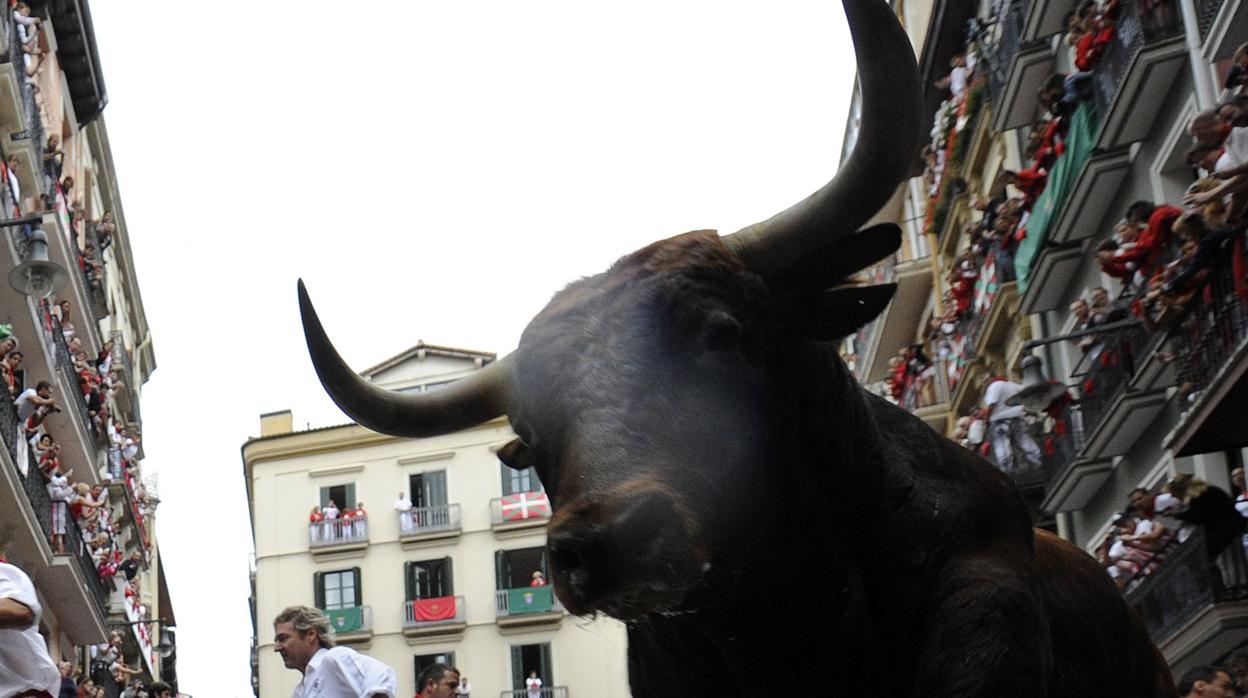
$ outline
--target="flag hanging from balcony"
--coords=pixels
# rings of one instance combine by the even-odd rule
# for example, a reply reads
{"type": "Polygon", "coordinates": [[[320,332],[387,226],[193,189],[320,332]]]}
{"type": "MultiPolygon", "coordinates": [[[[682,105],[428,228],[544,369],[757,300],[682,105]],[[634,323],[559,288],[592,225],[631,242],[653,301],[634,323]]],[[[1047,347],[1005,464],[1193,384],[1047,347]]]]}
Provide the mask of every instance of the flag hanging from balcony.
{"type": "Polygon", "coordinates": [[[528,613],[546,612],[552,610],[553,602],[552,587],[544,586],[513,589],[507,590],[508,613],[512,615],[528,613]]]}
{"type": "Polygon", "coordinates": [[[452,596],[443,597],[419,599],[413,601],[414,619],[421,622],[450,620],[456,617],[456,597],[452,596]]]}
{"type": "Polygon", "coordinates": [[[363,614],[361,606],[327,610],[325,611],[336,633],[347,633],[359,630],[363,624],[363,614]]]}
{"type": "Polygon", "coordinates": [[[542,518],[550,516],[550,505],[545,492],[529,492],[503,496],[501,500],[502,520],[507,521],[517,521],[535,518],[542,518]]]}

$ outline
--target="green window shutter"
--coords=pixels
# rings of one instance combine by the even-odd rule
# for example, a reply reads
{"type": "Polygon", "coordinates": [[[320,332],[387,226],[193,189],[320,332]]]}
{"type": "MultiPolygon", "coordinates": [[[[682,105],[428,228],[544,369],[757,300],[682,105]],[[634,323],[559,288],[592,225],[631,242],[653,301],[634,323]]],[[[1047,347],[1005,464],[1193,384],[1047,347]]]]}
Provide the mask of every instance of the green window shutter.
{"type": "Polygon", "coordinates": [[[505,580],[507,579],[506,569],[506,560],[504,555],[504,551],[498,549],[495,553],[496,583],[496,589],[501,590],[508,588],[505,580]]]}
{"type": "Polygon", "coordinates": [[[356,484],[353,483],[345,485],[345,491],[344,502],[340,504],[342,508],[353,508],[356,506],[355,485],[356,484]]]}
{"type": "Polygon", "coordinates": [[[442,583],[443,594],[447,596],[454,596],[452,557],[448,556],[443,559],[443,585],[442,583]]]}
{"type": "Polygon", "coordinates": [[[352,571],[354,578],[354,602],[353,606],[362,606],[362,590],[361,583],[362,577],[361,572],[361,568],[353,566],[352,571]]]}
{"type": "Polygon", "coordinates": [[[518,645],[514,645],[510,647],[511,655],[511,659],[513,686],[513,690],[521,690],[525,688],[525,673],[523,667],[522,647],[518,645]]]}
{"type": "Polygon", "coordinates": [[[314,575],[314,592],[315,606],[319,609],[324,609],[325,605],[324,582],[324,573],[317,571],[314,575]]]}
{"type": "Polygon", "coordinates": [[[412,601],[416,599],[415,581],[414,577],[413,562],[407,560],[404,564],[405,593],[407,601],[412,601]]]}

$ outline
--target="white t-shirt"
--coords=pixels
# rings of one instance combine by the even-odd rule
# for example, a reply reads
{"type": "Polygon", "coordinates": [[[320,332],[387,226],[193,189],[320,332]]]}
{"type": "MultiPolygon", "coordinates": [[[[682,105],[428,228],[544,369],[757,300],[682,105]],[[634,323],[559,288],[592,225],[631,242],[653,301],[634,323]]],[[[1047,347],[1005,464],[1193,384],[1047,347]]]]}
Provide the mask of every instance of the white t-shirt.
{"type": "Polygon", "coordinates": [[[326,507],[322,511],[323,515],[326,520],[336,520],[339,515],[339,509],[331,505],[326,507]]]}
{"type": "Polygon", "coordinates": [[[331,649],[319,649],[309,661],[302,680],[295,688],[291,698],[369,698],[375,696],[383,696],[387,698],[397,698],[397,675],[393,669],[372,657],[360,654],[345,646],[339,646],[331,649]]]}
{"type": "Polygon", "coordinates": [[[529,696],[535,698],[539,697],[541,694],[542,680],[536,677],[531,677],[526,679],[526,686],[529,696]]]}
{"type": "Polygon", "coordinates": [[[1248,164],[1248,127],[1238,127],[1232,129],[1224,143],[1224,153],[1215,167],[1218,172],[1229,168],[1248,164]]]}
{"type": "Polygon", "coordinates": [[[988,420],[992,422],[1021,417],[1024,411],[1022,405],[1012,406],[1007,406],[1005,402],[1020,391],[1022,386],[1007,380],[996,380],[991,383],[985,392],[983,403],[984,407],[994,407],[988,420]]]}
{"type": "Polygon", "coordinates": [[[41,608],[33,585],[27,575],[14,565],[0,562],[0,599],[12,599],[28,607],[33,613],[33,622],[29,627],[22,629],[0,629],[0,695],[9,696],[32,690],[42,690],[54,695],[58,694],[61,681],[58,669],[49,654],[45,640],[38,631],[41,608]]]}
{"type": "Polygon", "coordinates": [[[38,406],[32,398],[39,397],[35,388],[27,388],[18,397],[15,401],[15,406],[19,420],[25,421],[37,410],[38,406]]]}

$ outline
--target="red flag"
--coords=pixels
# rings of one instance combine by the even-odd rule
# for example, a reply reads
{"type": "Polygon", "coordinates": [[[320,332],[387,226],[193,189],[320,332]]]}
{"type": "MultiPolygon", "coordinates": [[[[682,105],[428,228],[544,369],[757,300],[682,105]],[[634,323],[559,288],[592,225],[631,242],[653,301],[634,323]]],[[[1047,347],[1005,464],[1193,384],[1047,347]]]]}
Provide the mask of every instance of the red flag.
{"type": "Polygon", "coordinates": [[[413,602],[415,621],[437,621],[454,619],[456,615],[456,597],[451,596],[425,599],[418,599],[413,602]]]}

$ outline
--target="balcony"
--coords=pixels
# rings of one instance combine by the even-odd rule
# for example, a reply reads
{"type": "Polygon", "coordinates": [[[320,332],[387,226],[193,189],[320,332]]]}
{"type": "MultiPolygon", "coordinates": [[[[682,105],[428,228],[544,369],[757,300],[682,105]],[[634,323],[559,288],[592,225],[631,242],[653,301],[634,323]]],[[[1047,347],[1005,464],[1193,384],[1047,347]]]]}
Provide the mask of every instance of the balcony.
{"type": "Polygon", "coordinates": [[[447,640],[446,636],[462,634],[467,627],[464,596],[448,596],[444,597],[406,601],[403,605],[403,633],[409,640],[429,638],[440,641],[447,640]]]}
{"type": "Polygon", "coordinates": [[[456,537],[461,534],[460,504],[452,504],[430,507],[417,507],[405,512],[396,512],[399,520],[400,540],[404,545],[433,541],[456,537]]]}
{"type": "Polygon", "coordinates": [[[986,431],[985,440],[988,444],[987,457],[988,462],[1011,478],[1020,489],[1024,489],[1043,485],[1046,479],[1045,461],[1040,444],[1044,437],[1038,437],[1024,416],[990,422],[986,431]],[[1000,453],[994,448],[992,436],[997,429],[1008,430],[1008,440],[1009,448],[1000,453]]]}
{"type": "Polygon", "coordinates": [[[1243,0],[1195,0],[1198,27],[1202,43],[1201,53],[1207,62],[1215,63],[1231,58],[1237,47],[1248,40],[1248,9],[1243,0]]]}
{"type": "Polygon", "coordinates": [[[1174,0],[1167,0],[1174,19],[1170,26],[1148,26],[1141,14],[1140,0],[1122,0],[1114,38],[1104,51],[1100,63],[1093,72],[1095,79],[1095,101],[1102,123],[1096,145],[1099,150],[1114,149],[1146,138],[1171,91],[1157,87],[1173,85],[1187,56],[1181,14],[1174,0]]]}
{"type": "Polygon", "coordinates": [[[492,528],[496,534],[519,533],[529,532],[533,529],[544,529],[552,513],[549,501],[544,491],[513,494],[491,499],[490,503],[492,528]]]}
{"type": "Polygon", "coordinates": [[[109,590],[100,578],[76,524],[68,514],[64,541],[65,555],[54,555],[51,545],[53,528],[51,503],[42,474],[32,460],[24,443],[17,440],[18,424],[12,405],[6,400],[0,400],[0,431],[5,447],[0,462],[3,466],[0,482],[0,525],[7,531],[6,540],[10,551],[25,560],[31,577],[39,580],[39,589],[49,607],[56,609],[63,629],[75,644],[87,644],[102,641],[106,636],[107,601],[109,590]]]}
{"type": "MultiPolygon", "coordinates": [[[[553,687],[541,687],[540,692],[541,698],[570,698],[567,686],[555,686],[553,687]]],[[[527,689],[516,689],[514,690],[505,690],[500,693],[500,698],[532,698],[527,689]]]]}
{"type": "MultiPolygon", "coordinates": [[[[1054,71],[1055,57],[1049,41],[1028,39],[1025,29],[1036,0],[1012,0],[1002,16],[996,44],[987,56],[990,88],[994,99],[994,131],[1002,132],[1034,123],[1039,111],[1039,92],[1045,82],[1054,71]]],[[[1045,8],[1040,8],[1042,16],[1045,8]]]]}
{"type": "Polygon", "coordinates": [[[352,645],[365,645],[370,642],[374,635],[371,605],[357,606],[323,610],[334,630],[334,636],[337,643],[352,645]]]}
{"type": "Polygon", "coordinates": [[[347,521],[340,519],[309,523],[309,551],[315,556],[325,556],[341,553],[354,553],[365,550],[369,547],[368,519],[347,521]]]}
{"type": "Polygon", "coordinates": [[[1084,444],[1083,412],[1078,404],[1066,408],[1057,418],[1052,432],[1041,436],[1040,443],[1043,458],[1046,483],[1044,498],[1039,507],[1046,512],[1071,511],[1081,509],[1086,506],[1112,473],[1113,464],[1111,460],[1095,461],[1080,457],[1084,444]]]}
{"type": "Polygon", "coordinates": [[[1027,10],[1025,19],[1021,34],[1022,41],[1031,42],[1048,37],[1066,30],[1064,19],[1077,8],[1078,3],[1074,0],[1032,0],[1027,10]]]}
{"type": "Polygon", "coordinates": [[[1085,440],[1081,457],[1088,460],[1103,460],[1126,454],[1145,431],[1164,406],[1166,395],[1163,389],[1144,390],[1132,386],[1137,366],[1150,350],[1156,351],[1155,333],[1136,323],[1098,335],[1098,348],[1085,354],[1084,359],[1074,373],[1080,376],[1080,405],[1082,416],[1082,430],[1085,440]]]}
{"type": "Polygon", "coordinates": [[[1248,447],[1248,430],[1244,429],[1243,415],[1248,414],[1248,299],[1243,290],[1237,287],[1235,266],[1248,263],[1248,233],[1241,233],[1241,241],[1211,269],[1205,287],[1198,293],[1171,334],[1174,364],[1185,410],[1176,427],[1166,438],[1166,446],[1181,456],[1248,447]]]}
{"type": "Polygon", "coordinates": [[[501,631],[511,630],[524,631],[531,630],[535,626],[558,626],[565,612],[554,593],[552,586],[539,586],[496,590],[496,622],[501,631]]]}
{"type": "Polygon", "coordinates": [[[1214,661],[1248,639],[1248,560],[1238,539],[1231,542],[1212,565],[1209,559],[1204,531],[1197,526],[1186,540],[1170,553],[1159,567],[1127,590],[1126,602],[1137,612],[1150,636],[1169,664],[1177,671],[1214,661]]]}
{"type": "Polygon", "coordinates": [[[899,405],[922,420],[937,433],[942,435],[946,434],[949,425],[950,405],[947,364],[944,360],[936,360],[932,365],[932,371],[929,377],[920,376],[903,390],[899,405]]]}

